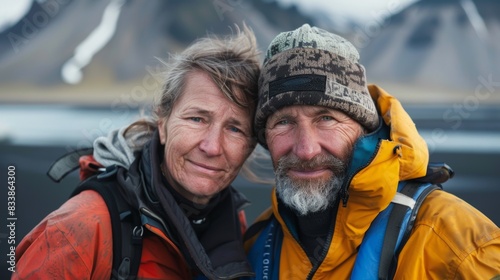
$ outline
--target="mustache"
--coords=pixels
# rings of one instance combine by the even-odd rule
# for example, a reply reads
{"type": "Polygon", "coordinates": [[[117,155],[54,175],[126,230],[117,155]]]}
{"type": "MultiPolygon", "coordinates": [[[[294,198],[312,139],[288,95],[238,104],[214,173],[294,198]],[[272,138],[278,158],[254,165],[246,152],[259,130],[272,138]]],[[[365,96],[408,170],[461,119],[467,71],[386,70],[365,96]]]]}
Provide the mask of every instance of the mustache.
{"type": "Polygon", "coordinates": [[[336,174],[341,174],[345,172],[347,167],[347,162],[345,162],[339,158],[334,156],[330,154],[320,154],[316,156],[309,160],[304,161],[299,158],[293,154],[288,154],[279,159],[277,165],[276,169],[276,173],[281,174],[287,170],[292,169],[308,170],[312,170],[319,167],[326,167],[332,170],[336,174]]]}

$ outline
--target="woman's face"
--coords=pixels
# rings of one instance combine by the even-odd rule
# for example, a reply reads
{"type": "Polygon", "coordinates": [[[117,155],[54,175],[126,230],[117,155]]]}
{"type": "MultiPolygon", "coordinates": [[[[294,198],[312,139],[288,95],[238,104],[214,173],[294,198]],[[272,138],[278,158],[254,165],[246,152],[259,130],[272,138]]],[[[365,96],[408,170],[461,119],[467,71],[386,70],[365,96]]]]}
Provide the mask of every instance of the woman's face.
{"type": "Polygon", "coordinates": [[[252,124],[250,112],[238,106],[226,98],[221,91],[206,73],[198,70],[188,74],[184,91],[173,107],[170,115],[166,121],[159,121],[160,141],[165,147],[163,171],[168,181],[180,194],[194,202],[200,204],[206,204],[212,196],[228,186],[235,178],[244,162],[255,146],[251,138],[252,124]]]}

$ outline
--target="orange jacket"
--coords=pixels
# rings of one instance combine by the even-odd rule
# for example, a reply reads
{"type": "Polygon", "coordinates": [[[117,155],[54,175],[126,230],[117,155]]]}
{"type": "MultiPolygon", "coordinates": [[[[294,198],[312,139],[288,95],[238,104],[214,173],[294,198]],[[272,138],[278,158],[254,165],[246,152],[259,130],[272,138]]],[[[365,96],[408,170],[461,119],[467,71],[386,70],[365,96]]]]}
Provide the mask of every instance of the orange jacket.
{"type": "MultiPolygon", "coordinates": [[[[428,159],[427,145],[419,135],[412,121],[397,100],[376,86],[370,86],[369,90],[379,109],[384,121],[391,129],[390,140],[381,140],[379,148],[368,166],[362,169],[353,177],[349,187],[349,199],[346,206],[339,205],[333,236],[330,243],[325,245],[328,251],[324,260],[311,278],[306,278],[312,269],[312,265],[303,249],[293,236],[278,209],[278,201],[274,189],[272,195],[272,207],[261,215],[260,221],[274,214],[283,233],[283,240],[281,244],[279,270],[279,279],[349,279],[357,255],[357,251],[371,223],[380,212],[388,206],[395,194],[399,181],[425,176],[428,159]]],[[[491,279],[500,275],[500,229],[486,217],[467,203],[454,196],[443,191],[433,191],[424,202],[419,211],[410,237],[399,256],[397,270],[394,279],[491,279]]],[[[249,251],[258,235],[255,235],[244,244],[249,251]]]]}
{"type": "MultiPolygon", "coordinates": [[[[112,241],[111,223],[106,204],[99,194],[93,191],[85,191],[70,199],[59,208],[50,214],[35,227],[22,241],[17,248],[16,255],[18,259],[15,272],[12,279],[110,279],[113,252],[112,241]]],[[[192,277],[180,252],[162,232],[150,227],[151,233],[144,238],[143,248],[139,270],[139,278],[146,279],[188,279],[192,277]]]]}
{"type": "MultiPolygon", "coordinates": [[[[86,190],[68,200],[58,209],[49,214],[30,232],[23,239],[16,250],[17,264],[12,279],[110,279],[113,259],[113,251],[112,228],[107,206],[100,194],[91,190],[86,190]]],[[[144,214],[147,203],[140,206],[145,228],[141,259],[138,274],[138,279],[192,279],[197,276],[198,270],[191,270],[185,256],[160,224],[169,224],[169,231],[188,238],[195,246],[202,246],[199,240],[194,236],[186,234],[184,228],[177,228],[174,224],[170,225],[167,217],[161,217],[149,208],[149,214],[144,214]]],[[[246,222],[243,210],[238,210],[244,201],[232,187],[228,187],[230,192],[229,198],[222,201],[232,201],[232,209],[223,209],[228,213],[237,213],[237,216],[229,215],[236,221],[220,221],[216,218],[212,219],[212,223],[218,223],[217,227],[210,227],[204,234],[204,238],[210,238],[209,231],[218,234],[222,231],[231,232],[245,231],[246,227],[246,222]],[[239,227],[234,230],[233,226],[239,227]]],[[[228,258],[226,263],[219,263],[216,272],[209,262],[203,262],[205,271],[209,270],[213,278],[217,278],[213,275],[222,275],[221,271],[229,273],[234,271],[248,275],[252,271],[241,272],[245,269],[234,270],[235,265],[240,265],[243,261],[228,258]]],[[[98,168],[99,164],[91,156],[81,158],[80,163],[82,169],[81,176],[86,177],[98,168]]],[[[150,175],[160,177],[159,163],[152,160],[151,166],[156,166],[150,175]]],[[[236,240],[231,239],[226,241],[241,245],[230,248],[240,248],[243,257],[243,248],[240,239],[236,240]]],[[[221,250],[223,244],[212,244],[211,251],[221,250]]],[[[153,146],[150,150],[150,155],[159,155],[153,146]]],[[[194,259],[193,255],[201,252],[191,252],[190,257],[194,259]]],[[[224,215],[217,214],[218,217],[229,217],[224,215]]],[[[152,144],[159,145],[159,140],[152,144]]],[[[133,176],[132,172],[128,171],[128,175],[133,176]]],[[[142,199],[138,195],[136,199],[142,199]]],[[[232,255],[238,255],[231,251],[232,255]]]]}

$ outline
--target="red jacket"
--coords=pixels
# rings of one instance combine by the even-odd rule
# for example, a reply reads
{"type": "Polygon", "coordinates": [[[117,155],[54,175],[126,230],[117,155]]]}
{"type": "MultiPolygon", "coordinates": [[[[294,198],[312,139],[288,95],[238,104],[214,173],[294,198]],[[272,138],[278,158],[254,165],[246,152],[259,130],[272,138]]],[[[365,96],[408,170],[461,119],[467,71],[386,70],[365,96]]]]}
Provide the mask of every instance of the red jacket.
{"type": "MultiPolygon", "coordinates": [[[[113,253],[111,223],[106,204],[99,194],[93,191],[85,191],[65,202],[61,207],[50,214],[43,220],[25,237],[17,248],[16,255],[18,259],[15,272],[12,279],[111,279],[112,253],[113,253]]],[[[162,232],[154,228],[150,228],[150,233],[145,236],[138,278],[161,279],[188,279],[192,277],[180,252],[162,232]]]]}
{"type": "MultiPolygon", "coordinates": [[[[17,260],[16,270],[11,279],[110,279],[113,259],[112,236],[112,230],[110,218],[106,204],[100,195],[96,191],[87,190],[71,198],[58,209],[51,213],[38,224],[21,242],[17,248],[16,254],[17,260]]],[[[180,248],[174,244],[173,240],[161,227],[156,227],[154,223],[145,222],[144,226],[148,229],[144,234],[142,254],[138,274],[138,279],[191,279],[196,276],[195,270],[191,270],[180,248]]],[[[81,176],[85,177],[95,172],[100,165],[91,156],[80,158],[81,176]]],[[[232,216],[240,222],[232,223],[224,223],[231,227],[238,225],[243,232],[246,228],[246,222],[244,213],[238,206],[233,209],[238,216],[232,216]]],[[[179,236],[184,234],[184,230],[174,228],[179,236]]],[[[189,237],[190,242],[200,244],[196,238],[189,237]]],[[[231,189],[231,198],[234,200],[236,194],[234,189],[231,189]]],[[[208,263],[204,270],[215,271],[208,263]]],[[[218,231],[232,231],[219,226],[218,231]]],[[[234,267],[229,260],[227,267],[234,267]]],[[[230,242],[241,243],[241,239],[230,242]]],[[[249,275],[252,271],[248,270],[245,275],[249,275]]],[[[241,252],[244,257],[243,248],[241,244],[241,252]]],[[[242,264],[241,260],[237,260],[238,264],[242,264]]],[[[153,148],[152,155],[156,152],[153,148]]]]}

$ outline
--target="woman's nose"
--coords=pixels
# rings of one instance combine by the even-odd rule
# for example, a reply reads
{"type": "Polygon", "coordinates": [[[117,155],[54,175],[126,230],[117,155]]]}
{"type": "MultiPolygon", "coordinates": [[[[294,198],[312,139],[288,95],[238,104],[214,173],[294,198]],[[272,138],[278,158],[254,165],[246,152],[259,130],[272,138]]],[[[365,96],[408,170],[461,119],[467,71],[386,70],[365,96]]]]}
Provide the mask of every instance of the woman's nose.
{"type": "MultiPolygon", "coordinates": [[[[221,154],[222,150],[222,139],[223,135],[221,130],[215,127],[211,127],[203,137],[201,141],[199,146],[201,150],[209,156],[216,156],[221,154]]],[[[188,137],[190,136],[185,136],[188,137]]]]}

